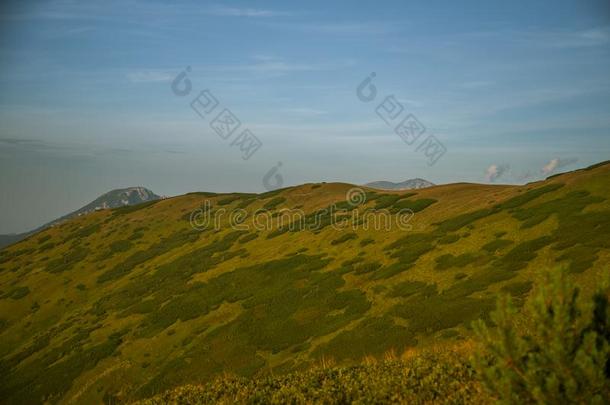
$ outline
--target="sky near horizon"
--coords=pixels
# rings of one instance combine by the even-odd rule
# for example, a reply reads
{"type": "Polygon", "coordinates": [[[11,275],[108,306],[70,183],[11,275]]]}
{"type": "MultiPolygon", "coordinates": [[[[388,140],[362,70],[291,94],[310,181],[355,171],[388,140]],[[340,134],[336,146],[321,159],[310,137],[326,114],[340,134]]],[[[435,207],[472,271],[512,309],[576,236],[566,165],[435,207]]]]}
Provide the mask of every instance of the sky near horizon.
{"type": "Polygon", "coordinates": [[[0,10],[0,233],[24,232],[78,208],[111,189],[142,185],[161,195],[179,195],[193,190],[265,192],[264,178],[278,163],[284,186],[321,181],[340,181],[358,184],[376,180],[402,181],[417,176],[436,183],[464,181],[520,184],[610,159],[610,5],[607,1],[485,1],[281,2],[130,1],[2,1],[0,10]],[[433,165],[416,143],[408,144],[375,111],[389,95],[426,128],[420,142],[432,134],[446,151],[433,165]],[[222,139],[209,124],[226,107],[242,124],[230,138],[222,139]],[[211,116],[199,117],[190,106],[204,88],[219,101],[211,116]],[[263,144],[247,161],[234,138],[246,128],[263,144]],[[367,103],[357,96],[357,87],[373,72],[377,98],[367,103]],[[172,81],[187,68],[192,91],[181,97],[172,90],[172,81]]]}

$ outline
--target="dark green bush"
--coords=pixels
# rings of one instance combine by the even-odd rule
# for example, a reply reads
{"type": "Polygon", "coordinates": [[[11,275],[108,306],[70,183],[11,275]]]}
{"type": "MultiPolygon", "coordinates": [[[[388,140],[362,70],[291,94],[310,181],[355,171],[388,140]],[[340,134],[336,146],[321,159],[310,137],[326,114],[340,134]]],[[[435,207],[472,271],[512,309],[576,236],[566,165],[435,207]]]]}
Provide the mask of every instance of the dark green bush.
{"type": "Polygon", "coordinates": [[[510,245],[514,242],[513,241],[504,239],[496,239],[490,242],[489,242],[482,246],[482,250],[483,249],[491,253],[493,253],[504,248],[505,247],[510,245]]]}
{"type": "Polygon", "coordinates": [[[424,282],[418,281],[406,281],[395,285],[392,289],[388,296],[393,298],[398,297],[406,298],[419,293],[422,297],[427,297],[437,294],[436,285],[434,284],[428,284],[424,282]]]}
{"type": "Polygon", "coordinates": [[[49,261],[46,267],[45,266],[45,271],[52,273],[57,273],[70,270],[80,262],[85,259],[88,255],[90,251],[88,248],[78,247],[74,249],[69,251],[59,258],[49,261]]]}
{"type": "Polygon", "coordinates": [[[519,270],[526,267],[530,261],[536,258],[537,254],[537,251],[552,243],[552,238],[547,236],[543,236],[541,237],[523,242],[513,248],[495,262],[502,269],[514,271],[519,270]]]}
{"type": "Polygon", "coordinates": [[[49,235],[45,235],[40,237],[37,239],[38,244],[42,244],[51,239],[51,236],[49,235]]]}
{"type": "Polygon", "coordinates": [[[402,198],[403,197],[399,195],[389,194],[379,195],[375,200],[375,206],[374,208],[378,210],[387,208],[391,206],[396,202],[402,198]]]}
{"type": "Polygon", "coordinates": [[[12,291],[7,294],[9,298],[16,300],[20,299],[28,295],[30,292],[29,288],[26,286],[22,286],[20,287],[14,288],[12,291]]]}
{"type": "Polygon", "coordinates": [[[425,233],[417,233],[413,234],[409,234],[384,247],[384,250],[388,250],[392,252],[390,256],[397,259],[397,262],[387,266],[372,274],[371,279],[379,279],[388,278],[411,268],[420,257],[433,249],[434,247],[433,243],[436,238],[435,234],[425,233]]]}
{"type": "Polygon", "coordinates": [[[586,270],[589,269],[598,258],[597,253],[598,249],[581,245],[577,245],[572,247],[557,258],[556,261],[568,260],[570,263],[567,270],[571,273],[581,273],[586,270]]]}
{"type": "Polygon", "coordinates": [[[437,202],[437,200],[433,199],[422,199],[414,200],[402,199],[392,205],[391,210],[393,212],[397,212],[401,210],[408,209],[415,213],[419,212],[423,210],[429,206],[437,202]]]}
{"type": "Polygon", "coordinates": [[[360,241],[360,246],[363,247],[364,247],[370,244],[375,243],[375,240],[372,238],[365,238],[360,241]]]}
{"type": "Polygon", "coordinates": [[[236,195],[230,195],[226,197],[222,198],[217,201],[218,205],[222,206],[231,204],[231,203],[240,199],[241,198],[240,195],[234,194],[236,195]]]}
{"type": "Polygon", "coordinates": [[[585,190],[573,191],[560,198],[553,199],[532,207],[516,209],[513,213],[514,217],[522,221],[521,228],[530,228],[542,222],[554,214],[559,217],[563,217],[576,214],[582,212],[584,208],[591,204],[603,202],[606,198],[595,196],[591,196],[589,192],[585,190]]]}
{"type": "Polygon", "coordinates": [[[399,353],[404,351],[408,347],[416,344],[413,332],[404,326],[398,325],[388,316],[376,318],[366,318],[354,329],[342,332],[334,338],[327,344],[320,346],[314,351],[313,355],[319,357],[326,355],[331,355],[338,360],[353,359],[359,360],[366,355],[374,355],[378,356],[391,349],[397,350],[399,353]]]}
{"type": "Polygon", "coordinates": [[[177,231],[161,241],[143,250],[136,251],[127,257],[120,263],[102,273],[97,280],[98,283],[103,283],[109,281],[118,279],[128,274],[132,271],[139,265],[158,256],[176,248],[181,247],[188,243],[192,243],[198,240],[200,236],[200,232],[195,231],[191,229],[177,231]]]}
{"type": "Polygon", "coordinates": [[[347,241],[355,239],[358,237],[356,233],[344,233],[338,238],[331,241],[331,245],[336,245],[347,242],[347,241]]]}
{"type": "Polygon", "coordinates": [[[44,244],[39,247],[38,252],[43,252],[51,249],[55,247],[57,245],[53,242],[49,242],[44,244]]]}
{"type": "Polygon", "coordinates": [[[356,257],[356,258],[343,262],[340,270],[339,271],[343,274],[347,273],[352,272],[357,275],[369,273],[375,271],[381,267],[381,263],[377,262],[365,262],[363,257],[356,257]]]}
{"type": "Polygon", "coordinates": [[[266,238],[269,239],[271,239],[282,235],[290,231],[290,227],[288,226],[282,226],[284,227],[280,227],[268,233],[266,238]]]}
{"type": "Polygon", "coordinates": [[[113,254],[125,252],[131,249],[133,245],[129,240],[117,240],[119,241],[115,241],[110,244],[110,250],[111,254],[113,254]]]}
{"type": "Polygon", "coordinates": [[[559,189],[565,185],[558,183],[554,184],[549,184],[542,187],[526,191],[526,192],[517,196],[511,198],[497,205],[495,208],[504,209],[512,209],[523,205],[545,194],[559,189]]]}
{"type": "Polygon", "coordinates": [[[129,241],[133,241],[141,239],[143,236],[144,238],[144,233],[141,231],[134,231],[128,238],[129,241]]]}
{"type": "Polygon", "coordinates": [[[512,282],[507,284],[501,288],[501,291],[510,294],[512,297],[517,298],[525,296],[532,288],[532,281],[518,281],[512,282]]]}
{"type": "Polygon", "coordinates": [[[280,196],[272,199],[268,201],[264,204],[262,208],[267,210],[271,210],[277,208],[278,205],[284,203],[286,200],[286,198],[280,196]]]}
{"type": "Polygon", "coordinates": [[[497,210],[491,209],[481,209],[468,213],[459,215],[448,219],[436,224],[439,231],[444,233],[458,230],[465,226],[470,224],[473,222],[486,217],[492,214],[497,212],[497,210]]]}
{"type": "Polygon", "coordinates": [[[469,264],[475,261],[477,257],[470,253],[466,253],[456,256],[449,254],[445,254],[440,256],[435,259],[436,263],[436,270],[444,270],[448,269],[452,267],[464,267],[469,264]]]}
{"type": "Polygon", "coordinates": [[[503,296],[498,303],[498,309],[492,315],[492,321],[498,327],[491,329],[482,322],[475,323],[475,329],[485,349],[484,354],[477,354],[474,363],[482,381],[491,394],[503,403],[526,404],[597,404],[610,403],[610,313],[608,306],[609,289],[601,290],[594,295],[592,302],[583,302],[579,297],[579,290],[567,280],[562,271],[554,271],[526,303],[524,318],[527,323],[523,329],[518,324],[519,315],[509,296],[503,296]]]}
{"type": "Polygon", "coordinates": [[[79,230],[73,233],[72,237],[78,239],[84,238],[89,236],[97,232],[101,229],[101,225],[99,224],[92,224],[79,229],[79,230]]]}
{"type": "Polygon", "coordinates": [[[52,397],[54,402],[63,395],[71,388],[74,381],[83,373],[93,368],[102,360],[112,355],[122,342],[122,337],[125,332],[115,333],[109,336],[107,340],[101,343],[83,348],[83,343],[88,337],[92,329],[81,329],[76,331],[75,335],[56,348],[33,360],[30,368],[24,369],[18,369],[7,375],[0,383],[0,394],[6,403],[47,403],[52,397]]]}
{"type": "Polygon", "coordinates": [[[251,196],[253,197],[244,197],[236,206],[237,209],[244,209],[246,208],[257,199],[255,196],[251,196]]]}
{"type": "Polygon", "coordinates": [[[438,242],[438,243],[443,244],[450,244],[455,242],[459,240],[460,238],[461,237],[457,234],[447,234],[439,239],[438,242]]]}
{"type": "Polygon", "coordinates": [[[255,239],[259,236],[258,235],[257,233],[250,233],[241,237],[238,241],[239,243],[243,244],[255,239]]]}

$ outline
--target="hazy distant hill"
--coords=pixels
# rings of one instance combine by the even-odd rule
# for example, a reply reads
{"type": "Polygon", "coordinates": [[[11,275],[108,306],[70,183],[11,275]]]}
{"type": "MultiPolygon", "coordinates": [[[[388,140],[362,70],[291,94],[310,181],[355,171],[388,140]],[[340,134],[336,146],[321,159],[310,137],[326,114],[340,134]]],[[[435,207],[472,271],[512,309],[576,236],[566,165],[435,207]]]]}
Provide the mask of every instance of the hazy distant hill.
{"type": "Polygon", "coordinates": [[[352,202],[353,185],[342,183],[306,184],[261,194],[231,194],[195,193],[74,217],[0,251],[0,403],[117,403],[150,396],[184,384],[209,381],[219,375],[278,376],[332,359],[339,365],[357,364],[366,356],[382,357],[388,351],[418,350],[429,344],[468,342],[472,336],[471,321],[487,318],[500,293],[512,294],[519,306],[543,270],[563,265],[582,288],[582,295],[593,290],[610,263],[610,163],[520,186],[459,183],[405,191],[368,191],[355,207],[352,202]],[[407,207],[414,212],[409,229],[382,229],[362,225],[364,214],[389,213],[396,215],[407,207]],[[306,223],[260,230],[252,218],[255,212],[267,212],[273,219],[282,218],[282,209],[299,207],[306,214],[306,223]],[[219,218],[218,227],[192,229],[207,211],[219,218]],[[238,227],[229,225],[229,212],[246,211],[249,215],[238,227]],[[342,227],[331,226],[331,205],[340,206],[342,227]]]}
{"type": "Polygon", "coordinates": [[[116,189],[106,193],[96,199],[83,207],[48,223],[43,225],[32,231],[19,234],[12,234],[0,235],[0,249],[16,242],[24,239],[30,235],[74,217],[82,215],[101,209],[115,208],[128,205],[133,205],[162,198],[148,189],[143,187],[131,187],[122,189],[116,189]]]}
{"type": "Polygon", "coordinates": [[[24,233],[20,234],[10,234],[0,235],[0,249],[6,246],[10,245],[19,241],[23,239],[28,235],[31,233],[24,233]]]}
{"type": "Polygon", "coordinates": [[[364,185],[371,188],[383,190],[399,190],[416,189],[420,189],[430,187],[436,185],[424,179],[418,178],[414,179],[410,179],[402,182],[396,183],[388,181],[379,181],[371,182],[364,185]]]}

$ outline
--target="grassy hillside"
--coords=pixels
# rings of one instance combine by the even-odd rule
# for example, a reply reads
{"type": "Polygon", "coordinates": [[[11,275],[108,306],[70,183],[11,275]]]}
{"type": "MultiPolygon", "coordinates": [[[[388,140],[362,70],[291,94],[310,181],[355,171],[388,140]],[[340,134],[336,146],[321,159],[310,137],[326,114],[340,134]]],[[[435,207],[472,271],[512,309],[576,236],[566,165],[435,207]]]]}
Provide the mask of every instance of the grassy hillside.
{"type": "Polygon", "coordinates": [[[539,277],[539,269],[564,265],[587,293],[593,289],[598,276],[610,262],[610,164],[603,164],[523,186],[455,184],[413,191],[383,193],[368,189],[364,203],[353,207],[345,199],[354,186],[347,184],[308,184],[263,194],[226,194],[196,193],[134,206],[92,213],[37,234],[0,252],[0,398],[7,403],[84,403],[145,398],[183,384],[205,382],[227,371],[242,377],[303,371],[329,358],[346,367],[360,363],[367,356],[380,356],[392,349],[397,353],[441,342],[451,343],[468,339],[472,320],[487,319],[499,292],[509,292],[519,303],[539,277]],[[413,210],[408,229],[376,230],[362,222],[363,213],[388,212],[396,216],[401,208],[413,210]],[[264,208],[271,218],[281,218],[283,209],[303,209],[307,221],[257,232],[252,214],[264,208]],[[193,215],[207,201],[220,226],[197,230],[191,226],[193,215]],[[333,226],[325,209],[334,204],[343,209],[344,229],[333,226]],[[229,226],[228,213],[240,209],[249,214],[241,226],[229,226]]]}

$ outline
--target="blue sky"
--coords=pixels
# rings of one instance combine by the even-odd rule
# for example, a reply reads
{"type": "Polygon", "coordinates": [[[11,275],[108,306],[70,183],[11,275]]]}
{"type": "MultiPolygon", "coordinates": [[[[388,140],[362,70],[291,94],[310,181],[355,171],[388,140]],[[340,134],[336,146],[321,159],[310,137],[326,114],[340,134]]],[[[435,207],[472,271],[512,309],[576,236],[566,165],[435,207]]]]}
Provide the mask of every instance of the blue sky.
{"type": "Polygon", "coordinates": [[[418,176],[440,184],[457,181],[515,183],[534,181],[561,170],[569,170],[610,158],[610,10],[607,1],[500,1],[268,2],[169,2],[133,0],[94,2],[81,1],[1,2],[0,17],[0,233],[24,231],[81,206],[112,188],[143,185],[159,194],[174,195],[196,190],[221,191],[265,191],[261,178],[280,161],[284,186],[314,181],[345,181],[359,184],[375,180],[400,181],[418,176]],[[206,88],[227,108],[262,142],[262,147],[247,161],[229,140],[221,139],[190,107],[191,100],[206,88]],[[446,147],[446,152],[432,167],[416,145],[407,145],[375,113],[376,106],[390,94],[446,147]],[[363,103],[356,97],[356,87],[373,71],[378,97],[373,103],[363,103]],[[189,65],[193,91],[181,98],[171,92],[171,81],[189,65]]]}

